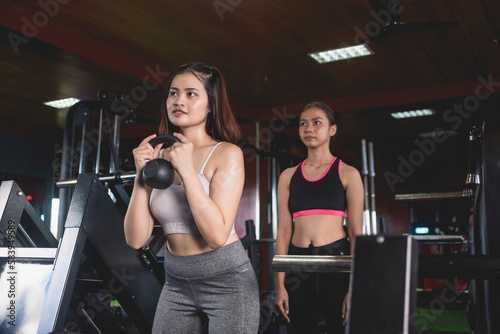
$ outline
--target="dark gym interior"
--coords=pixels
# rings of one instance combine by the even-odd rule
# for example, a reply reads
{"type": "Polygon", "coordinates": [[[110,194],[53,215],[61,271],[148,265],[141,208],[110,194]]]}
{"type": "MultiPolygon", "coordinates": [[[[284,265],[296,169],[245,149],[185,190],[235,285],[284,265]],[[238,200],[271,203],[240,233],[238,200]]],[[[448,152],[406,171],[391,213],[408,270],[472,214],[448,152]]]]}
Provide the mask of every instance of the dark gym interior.
{"type": "MultiPolygon", "coordinates": [[[[258,278],[262,306],[260,333],[286,333],[273,301],[274,276],[273,261],[277,225],[276,186],[280,172],[301,162],[308,153],[298,134],[298,114],[310,101],[323,101],[336,112],[338,129],[332,153],[359,170],[364,179],[369,220],[366,236],[378,234],[389,238],[413,236],[396,247],[413,247],[418,254],[401,258],[394,247],[394,266],[370,264],[404,278],[411,276],[411,314],[400,315],[396,309],[385,312],[401,318],[406,333],[498,333],[500,329],[499,277],[500,267],[500,177],[500,1],[413,0],[307,1],[236,0],[132,1],[7,0],[0,2],[0,287],[0,332],[5,333],[148,333],[162,281],[162,248],[165,241],[159,226],[147,248],[136,251],[125,245],[122,225],[135,175],[132,151],[146,136],[158,132],[161,100],[171,72],[181,64],[197,61],[219,68],[226,78],[231,106],[244,133],[239,145],[245,156],[245,185],[235,224],[236,231],[247,250],[258,278]],[[365,43],[371,55],[321,64],[315,61],[310,53],[365,43]],[[81,101],[59,110],[43,102],[73,97],[81,101]],[[392,113],[429,109],[432,115],[397,119],[392,113]],[[16,274],[10,274],[11,254],[15,254],[16,274]],[[9,231],[16,231],[15,244],[9,237],[9,231]]],[[[366,288],[353,291],[353,303],[364,304],[373,292],[366,288]]],[[[374,277],[378,297],[393,285],[374,277]]],[[[353,305],[353,320],[373,317],[353,305]]],[[[369,267],[351,272],[361,277],[370,276],[369,267]]],[[[350,333],[360,333],[364,330],[351,326],[350,333]]],[[[359,247],[371,245],[369,237],[359,247]]]]}

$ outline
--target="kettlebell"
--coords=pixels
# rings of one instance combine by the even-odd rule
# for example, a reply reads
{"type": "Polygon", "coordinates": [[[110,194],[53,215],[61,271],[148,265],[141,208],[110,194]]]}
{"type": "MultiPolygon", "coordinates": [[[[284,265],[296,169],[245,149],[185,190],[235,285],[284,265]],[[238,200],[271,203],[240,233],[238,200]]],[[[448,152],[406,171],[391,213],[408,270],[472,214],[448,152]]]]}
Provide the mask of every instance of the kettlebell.
{"type": "MultiPolygon", "coordinates": [[[[143,169],[142,174],[143,179],[145,184],[153,188],[160,189],[165,189],[169,187],[172,183],[175,175],[174,170],[170,162],[162,158],[158,158],[153,160],[148,161],[143,169]]],[[[154,138],[149,142],[152,147],[156,147],[159,143],[177,142],[181,142],[178,138],[172,135],[162,135],[154,138]]]]}

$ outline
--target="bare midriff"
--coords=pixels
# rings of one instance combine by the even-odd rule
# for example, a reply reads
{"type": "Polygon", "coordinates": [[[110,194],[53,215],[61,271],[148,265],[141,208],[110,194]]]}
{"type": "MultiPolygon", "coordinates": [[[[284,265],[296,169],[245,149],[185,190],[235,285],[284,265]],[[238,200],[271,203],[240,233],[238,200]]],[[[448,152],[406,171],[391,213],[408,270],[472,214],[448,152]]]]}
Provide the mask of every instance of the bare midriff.
{"type": "MultiPolygon", "coordinates": [[[[214,250],[208,246],[208,245],[201,235],[185,234],[178,234],[171,234],[167,235],[167,243],[169,252],[175,255],[184,256],[200,254],[206,252],[214,250]]],[[[227,245],[236,241],[239,239],[236,233],[232,233],[229,237],[225,244],[227,245]]]]}
{"type": "Polygon", "coordinates": [[[344,217],[339,215],[308,215],[294,218],[294,230],[291,243],[297,247],[308,247],[311,243],[315,246],[321,246],[326,245],[346,237],[345,231],[343,227],[344,217]]]}

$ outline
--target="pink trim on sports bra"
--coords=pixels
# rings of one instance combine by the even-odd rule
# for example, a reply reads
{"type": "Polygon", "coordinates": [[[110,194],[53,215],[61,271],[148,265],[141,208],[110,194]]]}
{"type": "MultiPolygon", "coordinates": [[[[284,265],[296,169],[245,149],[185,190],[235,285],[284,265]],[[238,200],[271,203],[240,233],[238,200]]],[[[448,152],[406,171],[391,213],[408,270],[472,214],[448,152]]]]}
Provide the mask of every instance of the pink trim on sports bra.
{"type": "MultiPolygon", "coordinates": [[[[313,180],[306,177],[304,171],[303,167],[306,160],[305,160],[300,164],[301,168],[301,171],[304,178],[305,179],[310,182],[315,182],[321,180],[329,171],[334,162],[336,161],[337,157],[334,157],[334,158],[325,172],[322,176],[317,179],[313,180]]],[[[340,164],[339,165],[340,167],[340,164]]]]}
{"type": "Polygon", "coordinates": [[[319,214],[330,215],[337,215],[345,217],[345,213],[344,211],[336,210],[313,209],[309,210],[306,210],[300,211],[293,213],[293,218],[300,216],[311,215],[319,214]]]}

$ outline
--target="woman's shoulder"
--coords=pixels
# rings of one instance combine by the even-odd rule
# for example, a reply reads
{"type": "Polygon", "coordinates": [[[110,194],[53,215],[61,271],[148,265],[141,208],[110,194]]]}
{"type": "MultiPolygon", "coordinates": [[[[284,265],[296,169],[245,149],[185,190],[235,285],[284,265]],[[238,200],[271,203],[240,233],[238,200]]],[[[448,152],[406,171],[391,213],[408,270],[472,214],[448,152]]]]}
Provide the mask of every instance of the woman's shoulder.
{"type": "Polygon", "coordinates": [[[343,177],[350,178],[354,177],[356,178],[360,176],[360,174],[357,168],[348,164],[343,161],[342,160],[340,168],[340,172],[343,177]]]}
{"type": "Polygon", "coordinates": [[[339,158],[340,160],[340,164],[342,169],[351,170],[357,170],[356,168],[348,164],[343,160],[339,158]]]}
{"type": "Polygon", "coordinates": [[[214,144],[212,154],[205,167],[204,173],[208,180],[217,170],[221,171],[223,170],[228,171],[231,173],[242,174],[244,170],[244,160],[243,153],[240,147],[234,144],[227,142],[219,142],[214,144]],[[215,145],[219,145],[216,148],[215,145]]]}
{"type": "Polygon", "coordinates": [[[227,156],[238,155],[236,156],[242,155],[242,150],[238,145],[228,142],[219,142],[215,145],[218,145],[217,148],[214,153],[216,153],[219,155],[227,156]]]}
{"type": "Polygon", "coordinates": [[[295,173],[296,169],[299,165],[295,165],[297,166],[294,166],[287,168],[281,172],[280,179],[286,180],[286,179],[290,180],[294,173],[295,173]]]}
{"type": "Polygon", "coordinates": [[[239,161],[243,162],[243,154],[242,150],[239,146],[229,142],[220,142],[215,145],[219,145],[215,149],[212,156],[214,160],[220,163],[231,161],[239,161]]]}

